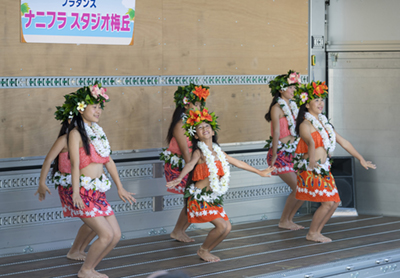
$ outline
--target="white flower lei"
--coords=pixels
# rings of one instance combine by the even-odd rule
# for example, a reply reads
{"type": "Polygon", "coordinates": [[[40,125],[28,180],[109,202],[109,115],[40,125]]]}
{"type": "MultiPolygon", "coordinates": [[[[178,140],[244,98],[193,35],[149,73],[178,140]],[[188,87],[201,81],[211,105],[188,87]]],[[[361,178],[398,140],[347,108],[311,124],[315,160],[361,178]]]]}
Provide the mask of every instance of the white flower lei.
{"type": "Polygon", "coordinates": [[[303,160],[302,155],[297,154],[293,159],[293,163],[294,163],[293,169],[297,171],[299,170],[306,171],[313,171],[315,174],[325,176],[329,175],[331,165],[331,161],[328,157],[325,162],[326,163],[321,164],[313,169],[309,169],[309,161],[308,159],[304,159],[303,160]]]}
{"type": "MultiPolygon", "coordinates": [[[[294,119],[293,118],[293,114],[296,120],[297,119],[298,113],[299,111],[295,102],[291,100],[290,101],[290,110],[286,102],[282,98],[278,98],[278,103],[282,109],[286,118],[288,122],[289,129],[292,136],[297,137],[296,130],[295,132],[296,124],[294,119]]],[[[281,151],[285,152],[289,154],[293,154],[295,151],[300,138],[296,138],[295,141],[290,143],[284,144],[280,141],[278,142],[278,146],[277,151],[281,151]]],[[[272,142],[273,140],[271,136],[270,138],[267,142],[267,144],[263,147],[268,149],[272,148],[272,142]]]]}
{"type": "Polygon", "coordinates": [[[282,98],[278,98],[278,103],[282,109],[287,120],[291,135],[296,137],[297,135],[295,130],[296,126],[296,124],[293,118],[297,119],[298,113],[299,111],[295,102],[291,100],[289,100],[290,106],[290,110],[286,102],[282,98]]]}
{"type": "Polygon", "coordinates": [[[330,154],[332,154],[335,149],[336,145],[336,135],[332,126],[328,121],[326,117],[322,114],[319,114],[318,117],[319,121],[312,115],[306,111],[305,115],[305,119],[306,119],[311,122],[313,126],[314,126],[321,136],[322,137],[325,150],[330,154]],[[328,134],[324,131],[327,130],[328,134]]]}
{"type": "Polygon", "coordinates": [[[170,163],[173,169],[174,168],[178,168],[180,172],[181,171],[185,165],[185,161],[181,156],[174,153],[173,153],[166,148],[161,149],[163,150],[160,154],[160,160],[165,162],[166,163],[170,163]]]}
{"type": "Polygon", "coordinates": [[[80,186],[86,188],[84,189],[88,191],[91,190],[95,191],[96,190],[100,192],[104,192],[108,191],[111,187],[111,183],[110,181],[105,174],[101,174],[103,175],[99,178],[92,179],[91,177],[87,177],[83,175],[80,176],[80,186]]]}
{"type": "Polygon", "coordinates": [[[221,149],[218,145],[213,143],[213,149],[216,153],[218,158],[221,162],[224,174],[219,180],[218,173],[218,169],[216,165],[214,157],[208,147],[204,142],[199,142],[198,145],[199,148],[202,152],[206,159],[207,166],[210,173],[209,178],[210,182],[210,186],[213,192],[220,196],[224,195],[227,191],[229,187],[230,170],[229,165],[224,154],[221,149]]]}
{"type": "Polygon", "coordinates": [[[62,186],[67,188],[71,186],[72,186],[71,175],[72,174],[66,173],[62,173],[58,171],[54,174],[52,180],[55,184],[55,186],[56,190],[58,186],[62,186]]]}
{"type": "Polygon", "coordinates": [[[98,124],[94,123],[90,126],[85,123],[85,129],[88,137],[95,149],[98,154],[103,157],[107,157],[109,156],[111,152],[111,148],[110,147],[109,142],[103,130],[98,124]]]}

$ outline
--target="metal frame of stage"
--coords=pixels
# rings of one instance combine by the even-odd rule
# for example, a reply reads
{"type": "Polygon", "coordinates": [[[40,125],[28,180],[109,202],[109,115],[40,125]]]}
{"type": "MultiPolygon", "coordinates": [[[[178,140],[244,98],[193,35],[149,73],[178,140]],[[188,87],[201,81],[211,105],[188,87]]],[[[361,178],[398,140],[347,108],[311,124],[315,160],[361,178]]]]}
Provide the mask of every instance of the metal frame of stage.
{"type": "MultiPolygon", "coordinates": [[[[144,278],[158,270],[178,271],[186,273],[192,278],[207,277],[229,278],[246,277],[280,278],[284,277],[295,278],[318,278],[329,277],[342,278],[399,277],[400,251],[400,217],[393,217],[360,215],[356,217],[342,217],[332,218],[324,228],[323,233],[334,241],[330,243],[316,243],[305,240],[311,220],[311,216],[296,217],[295,222],[306,227],[302,230],[291,231],[278,228],[278,220],[261,220],[244,223],[233,223],[231,232],[225,240],[213,250],[213,254],[220,257],[221,261],[217,263],[208,263],[203,261],[195,254],[210,229],[196,229],[187,233],[197,241],[189,243],[181,243],[171,239],[167,234],[133,239],[123,239],[98,265],[97,270],[113,278],[130,278],[137,277],[144,278]]],[[[0,257],[0,277],[13,278],[47,278],[52,277],[61,278],[74,277],[83,263],[66,259],[67,248],[57,250],[13,256],[0,257]]]]}

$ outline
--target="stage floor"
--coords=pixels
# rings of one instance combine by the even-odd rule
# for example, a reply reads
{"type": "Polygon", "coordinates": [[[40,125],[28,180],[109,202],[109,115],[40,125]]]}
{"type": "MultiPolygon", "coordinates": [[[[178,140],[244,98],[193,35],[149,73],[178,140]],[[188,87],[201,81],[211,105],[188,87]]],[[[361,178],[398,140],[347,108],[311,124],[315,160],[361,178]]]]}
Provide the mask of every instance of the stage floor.
{"type": "MultiPolygon", "coordinates": [[[[307,229],[296,231],[281,230],[277,226],[278,220],[268,220],[242,224],[234,224],[231,232],[225,240],[212,252],[222,259],[217,263],[207,263],[200,260],[196,253],[199,246],[204,240],[209,230],[197,230],[187,233],[197,241],[193,243],[181,243],[170,239],[168,235],[164,235],[128,240],[121,240],[117,247],[99,264],[97,270],[106,273],[110,278],[119,277],[145,277],[157,270],[178,270],[186,273],[191,277],[247,277],[318,265],[380,252],[394,250],[400,248],[400,218],[377,216],[360,216],[356,217],[342,217],[332,218],[324,228],[323,234],[334,239],[332,243],[323,244],[310,242],[305,240],[307,229]]],[[[0,258],[0,277],[30,277],[75,277],[82,263],[69,260],[65,257],[68,249],[5,257],[0,258]]],[[[309,227],[312,216],[296,218],[296,223],[309,227]]]]}

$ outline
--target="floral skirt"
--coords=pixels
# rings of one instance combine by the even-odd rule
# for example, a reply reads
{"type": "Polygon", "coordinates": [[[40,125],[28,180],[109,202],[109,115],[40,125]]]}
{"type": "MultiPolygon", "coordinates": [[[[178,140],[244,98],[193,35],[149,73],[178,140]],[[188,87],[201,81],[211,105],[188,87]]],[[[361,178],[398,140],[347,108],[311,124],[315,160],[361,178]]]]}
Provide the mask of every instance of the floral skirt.
{"type": "Polygon", "coordinates": [[[292,154],[288,155],[284,152],[282,151],[278,151],[277,154],[277,158],[274,165],[271,165],[272,157],[272,149],[269,149],[267,156],[267,161],[270,166],[274,166],[277,168],[270,174],[273,175],[277,175],[294,172],[296,171],[293,168],[293,156],[292,154]]]}
{"type": "Polygon", "coordinates": [[[222,218],[225,220],[229,220],[222,206],[223,205],[212,205],[203,201],[198,202],[198,201],[194,199],[190,195],[187,202],[187,207],[188,223],[204,223],[212,221],[218,218],[222,218]]]}
{"type": "MultiPolygon", "coordinates": [[[[175,179],[179,176],[181,172],[177,169],[179,168],[172,169],[171,164],[169,163],[165,163],[164,169],[166,181],[169,182],[175,179]]],[[[166,191],[177,194],[182,194],[184,193],[188,177],[188,175],[186,175],[179,184],[175,187],[170,189],[169,187],[166,191]]]]}
{"type": "Polygon", "coordinates": [[[338,192],[334,179],[331,173],[324,177],[320,175],[316,174],[312,171],[307,171],[299,170],[297,173],[297,184],[296,199],[317,202],[326,202],[331,201],[336,202],[340,202],[340,198],[338,192]]]}
{"type": "Polygon", "coordinates": [[[85,209],[80,209],[76,208],[73,204],[72,197],[72,186],[68,187],[58,186],[58,190],[63,210],[64,217],[70,217],[89,218],[101,216],[109,216],[114,214],[114,213],[110,205],[106,199],[106,196],[104,192],[95,191],[91,190],[87,190],[81,186],[80,189],[80,195],[85,205],[85,209]]]}

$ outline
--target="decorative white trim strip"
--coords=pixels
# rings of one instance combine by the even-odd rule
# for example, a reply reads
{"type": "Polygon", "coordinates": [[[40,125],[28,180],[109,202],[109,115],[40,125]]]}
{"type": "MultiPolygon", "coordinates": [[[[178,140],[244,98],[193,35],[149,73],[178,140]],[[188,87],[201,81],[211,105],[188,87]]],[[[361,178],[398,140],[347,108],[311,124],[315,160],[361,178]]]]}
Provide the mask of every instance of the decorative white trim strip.
{"type": "MultiPolygon", "coordinates": [[[[75,218],[65,218],[63,215],[61,206],[57,208],[33,210],[29,211],[6,213],[0,214],[0,229],[16,227],[22,225],[49,224],[53,224],[59,222],[71,221],[75,218]]],[[[129,214],[134,213],[153,212],[153,198],[142,198],[140,199],[135,199],[138,201],[132,205],[128,203],[124,203],[121,201],[113,202],[109,202],[115,214],[129,214]]]]}
{"type": "MultiPolygon", "coordinates": [[[[23,173],[23,171],[16,171],[15,173],[7,172],[7,174],[0,177],[0,192],[5,190],[26,189],[31,189],[37,187],[39,183],[40,170],[27,170],[32,173],[23,173]],[[38,171],[34,173],[31,171],[38,171]]],[[[131,166],[118,166],[118,171],[120,179],[124,180],[153,177],[153,164],[143,164],[145,165],[131,166]]],[[[50,187],[54,187],[52,180],[50,172],[46,179],[46,184],[50,187]]],[[[107,172],[107,176],[110,180],[111,178],[107,172]]]]}
{"type": "MultiPolygon", "coordinates": [[[[248,156],[249,158],[238,157],[234,157],[236,158],[242,161],[243,161],[251,166],[256,168],[260,168],[264,167],[267,168],[268,166],[268,164],[266,158],[267,153],[266,151],[264,155],[254,156],[250,155],[248,156]]],[[[238,171],[242,169],[240,169],[232,165],[230,165],[231,169],[231,171],[238,171]]]]}
{"type": "MultiPolygon", "coordinates": [[[[182,86],[191,83],[206,85],[267,85],[277,75],[201,75],[179,76],[174,76],[50,76],[4,77],[0,77],[0,88],[6,89],[15,88],[52,88],[79,87],[93,85],[97,81],[106,87],[133,87],[137,86],[141,87],[146,86],[182,86]]],[[[306,83],[308,79],[308,75],[302,75],[301,78],[302,83],[306,83]]]]}
{"type": "MultiPolygon", "coordinates": [[[[268,198],[273,198],[279,196],[285,196],[290,195],[291,191],[290,187],[286,185],[281,183],[282,184],[262,185],[249,187],[235,188],[230,188],[228,192],[224,195],[224,204],[229,203],[239,202],[253,200],[268,198]]],[[[180,208],[184,205],[184,201],[182,195],[175,194],[173,195],[167,195],[163,197],[163,210],[169,210],[173,209],[180,208]]]]}

